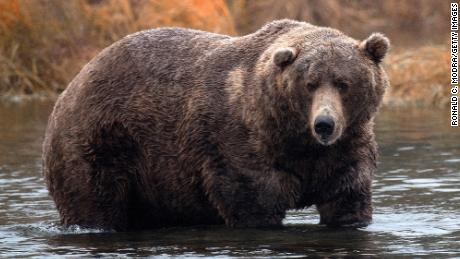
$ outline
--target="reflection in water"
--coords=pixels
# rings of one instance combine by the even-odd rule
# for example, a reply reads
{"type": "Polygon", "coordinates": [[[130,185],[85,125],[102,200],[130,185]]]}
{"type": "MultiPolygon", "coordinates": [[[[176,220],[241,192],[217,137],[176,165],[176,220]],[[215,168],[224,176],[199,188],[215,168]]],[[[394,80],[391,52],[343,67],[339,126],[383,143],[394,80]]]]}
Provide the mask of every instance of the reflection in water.
{"type": "Polygon", "coordinates": [[[34,256],[51,254],[85,256],[147,256],[151,255],[172,256],[244,256],[265,257],[274,256],[295,257],[311,254],[319,256],[364,255],[370,256],[389,255],[460,255],[460,222],[458,218],[460,210],[460,130],[449,127],[448,111],[412,110],[385,110],[379,115],[376,128],[380,149],[379,171],[376,175],[374,185],[374,200],[375,206],[374,223],[366,228],[357,230],[349,229],[330,229],[316,225],[319,219],[314,209],[290,212],[284,222],[287,227],[280,229],[256,229],[234,230],[219,226],[206,227],[172,228],[141,232],[113,233],[75,227],[65,229],[57,225],[58,215],[47,193],[41,174],[41,144],[48,114],[52,108],[51,102],[36,102],[0,104],[0,254],[8,256],[34,256]]]}

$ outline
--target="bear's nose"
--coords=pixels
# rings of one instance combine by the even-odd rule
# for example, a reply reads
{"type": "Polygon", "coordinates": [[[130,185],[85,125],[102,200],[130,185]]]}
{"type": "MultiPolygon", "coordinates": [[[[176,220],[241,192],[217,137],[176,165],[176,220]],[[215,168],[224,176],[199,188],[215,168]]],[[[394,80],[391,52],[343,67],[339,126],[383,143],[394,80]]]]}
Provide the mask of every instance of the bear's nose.
{"type": "Polygon", "coordinates": [[[315,120],[314,125],[314,129],[317,134],[321,136],[321,139],[327,139],[333,132],[335,124],[333,119],[331,117],[327,116],[318,116],[315,120]]]}

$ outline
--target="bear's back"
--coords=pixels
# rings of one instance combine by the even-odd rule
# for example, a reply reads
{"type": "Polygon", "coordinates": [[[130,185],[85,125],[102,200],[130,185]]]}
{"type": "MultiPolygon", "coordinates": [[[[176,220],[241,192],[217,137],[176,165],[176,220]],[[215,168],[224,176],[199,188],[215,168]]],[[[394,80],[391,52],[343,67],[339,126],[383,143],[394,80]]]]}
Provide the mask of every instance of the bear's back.
{"type": "Polygon", "coordinates": [[[261,53],[281,35],[291,30],[295,27],[301,27],[304,32],[317,28],[306,23],[287,20],[280,20],[268,24],[252,34],[241,37],[234,37],[196,30],[179,28],[163,28],[146,30],[129,35],[106,48],[85,66],[69,85],[64,95],[78,96],[85,93],[85,97],[74,97],[82,99],[100,94],[104,97],[112,97],[118,93],[123,97],[137,91],[157,91],[161,89],[173,88],[177,91],[202,84],[206,80],[210,79],[215,82],[224,81],[227,75],[226,70],[231,70],[241,62],[248,62],[244,66],[250,67],[257,60],[261,53]],[[209,74],[215,77],[209,79],[209,74]]]}
{"type": "Polygon", "coordinates": [[[82,119],[86,117],[85,110],[100,116],[104,107],[107,113],[114,112],[109,108],[130,106],[129,102],[142,102],[150,98],[150,102],[163,102],[168,100],[163,97],[168,96],[173,98],[181,96],[186,93],[187,88],[191,88],[199,75],[200,59],[212,53],[211,49],[218,48],[222,41],[229,39],[232,37],[194,30],[177,28],[163,28],[143,31],[129,35],[113,44],[102,51],[86,65],[72,81],[58,99],[52,117],[67,117],[78,116],[82,119]]]}
{"type": "Polygon", "coordinates": [[[220,48],[225,47],[225,41],[231,40],[231,37],[202,31],[178,28],[163,28],[144,31],[127,36],[124,40],[131,57],[132,61],[136,64],[136,68],[140,74],[151,80],[159,80],[159,87],[170,84],[175,84],[179,79],[184,78],[188,81],[194,78],[200,70],[200,64],[202,60],[211,55],[220,48]]]}

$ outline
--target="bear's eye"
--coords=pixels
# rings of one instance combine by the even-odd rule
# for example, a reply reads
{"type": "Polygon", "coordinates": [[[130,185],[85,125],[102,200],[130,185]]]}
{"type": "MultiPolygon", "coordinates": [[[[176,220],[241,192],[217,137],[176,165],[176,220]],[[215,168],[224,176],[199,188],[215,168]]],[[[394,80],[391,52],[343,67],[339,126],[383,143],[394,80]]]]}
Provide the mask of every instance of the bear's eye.
{"type": "Polygon", "coordinates": [[[336,83],[336,87],[341,91],[346,91],[349,87],[348,83],[341,81],[336,83]]]}

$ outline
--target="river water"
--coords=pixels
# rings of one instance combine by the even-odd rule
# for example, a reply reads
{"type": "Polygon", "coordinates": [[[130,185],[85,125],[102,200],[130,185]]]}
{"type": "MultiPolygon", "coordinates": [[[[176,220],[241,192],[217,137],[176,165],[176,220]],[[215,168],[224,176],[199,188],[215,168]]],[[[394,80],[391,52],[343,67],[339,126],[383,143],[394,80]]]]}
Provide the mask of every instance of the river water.
{"type": "Polygon", "coordinates": [[[460,257],[460,129],[449,128],[449,111],[425,109],[395,110],[382,110],[376,122],[376,131],[380,149],[379,169],[374,182],[374,223],[366,228],[358,229],[330,229],[317,225],[319,218],[315,210],[290,211],[284,222],[287,227],[277,230],[257,229],[235,230],[220,226],[204,227],[172,228],[141,232],[113,233],[75,227],[64,229],[57,224],[58,215],[45,187],[41,174],[41,145],[48,115],[52,108],[52,103],[40,101],[23,102],[0,102],[0,257],[64,255],[71,256],[150,256],[173,257],[177,256],[196,257],[301,257],[306,256],[335,257],[364,255],[368,257],[399,256],[460,257]]]}

